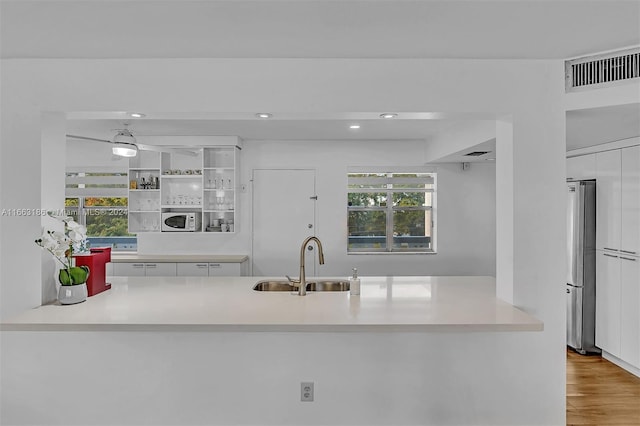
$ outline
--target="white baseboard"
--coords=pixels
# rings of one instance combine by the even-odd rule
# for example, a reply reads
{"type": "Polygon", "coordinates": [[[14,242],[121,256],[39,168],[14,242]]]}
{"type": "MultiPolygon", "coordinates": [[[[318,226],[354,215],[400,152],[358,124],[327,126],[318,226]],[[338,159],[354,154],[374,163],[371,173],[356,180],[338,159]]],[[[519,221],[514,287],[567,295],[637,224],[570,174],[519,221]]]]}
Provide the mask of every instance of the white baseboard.
{"type": "Polygon", "coordinates": [[[602,353],[602,357],[607,360],[613,363],[627,371],[640,378],[640,369],[635,367],[628,363],[618,358],[603,350],[602,353]]]}

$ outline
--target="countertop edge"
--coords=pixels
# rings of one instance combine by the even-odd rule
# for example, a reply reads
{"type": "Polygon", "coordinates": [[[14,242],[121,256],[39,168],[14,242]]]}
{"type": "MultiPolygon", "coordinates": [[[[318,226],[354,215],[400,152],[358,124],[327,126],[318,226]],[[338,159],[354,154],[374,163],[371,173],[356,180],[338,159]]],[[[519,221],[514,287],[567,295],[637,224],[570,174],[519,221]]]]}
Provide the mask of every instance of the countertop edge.
{"type": "Polygon", "coordinates": [[[155,255],[151,254],[147,255],[129,254],[111,254],[111,263],[149,262],[171,262],[179,263],[186,262],[202,262],[225,263],[242,263],[248,261],[249,257],[248,255],[210,255],[204,254],[182,255],[159,254],[155,255]]]}
{"type": "Polygon", "coordinates": [[[417,333],[434,332],[454,332],[537,332],[544,331],[544,324],[540,322],[535,324],[46,324],[4,323],[0,324],[0,332],[53,331],[67,332],[88,331],[150,332],[283,332],[323,332],[327,333],[380,332],[413,332],[417,333]]]}

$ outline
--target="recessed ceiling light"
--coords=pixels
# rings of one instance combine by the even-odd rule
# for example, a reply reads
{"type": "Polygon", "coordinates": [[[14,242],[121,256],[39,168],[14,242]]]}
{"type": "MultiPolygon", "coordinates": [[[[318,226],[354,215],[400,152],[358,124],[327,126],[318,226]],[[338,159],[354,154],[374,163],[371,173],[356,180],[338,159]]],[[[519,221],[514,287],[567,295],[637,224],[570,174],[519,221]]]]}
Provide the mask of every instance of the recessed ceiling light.
{"type": "Polygon", "coordinates": [[[128,114],[130,115],[128,116],[135,118],[142,118],[146,116],[146,115],[142,113],[133,112],[128,114]]]}
{"type": "Polygon", "coordinates": [[[355,125],[350,125],[349,128],[352,129],[360,129],[361,126],[357,124],[353,124],[355,125]]]}
{"type": "Polygon", "coordinates": [[[272,117],[272,114],[268,113],[258,113],[257,112],[256,117],[264,119],[267,119],[272,117]]]}
{"type": "Polygon", "coordinates": [[[389,119],[397,117],[398,114],[394,113],[382,113],[384,114],[380,114],[381,119],[382,118],[389,119]]]}

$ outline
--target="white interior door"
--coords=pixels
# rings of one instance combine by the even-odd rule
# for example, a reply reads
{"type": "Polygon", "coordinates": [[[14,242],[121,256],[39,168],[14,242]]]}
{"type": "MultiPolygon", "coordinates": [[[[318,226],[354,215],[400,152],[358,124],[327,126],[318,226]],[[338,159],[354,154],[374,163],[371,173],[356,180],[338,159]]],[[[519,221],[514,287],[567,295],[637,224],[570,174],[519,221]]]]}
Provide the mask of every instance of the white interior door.
{"type": "MultiPolygon", "coordinates": [[[[299,273],[300,246],[305,238],[315,234],[315,170],[269,169],[255,169],[253,173],[253,192],[252,272],[254,276],[271,276],[282,277],[286,274],[296,278],[299,273]]],[[[315,275],[315,262],[311,266],[311,256],[307,255],[307,276],[315,275]]],[[[313,246],[314,253],[318,250],[313,246]]]]}

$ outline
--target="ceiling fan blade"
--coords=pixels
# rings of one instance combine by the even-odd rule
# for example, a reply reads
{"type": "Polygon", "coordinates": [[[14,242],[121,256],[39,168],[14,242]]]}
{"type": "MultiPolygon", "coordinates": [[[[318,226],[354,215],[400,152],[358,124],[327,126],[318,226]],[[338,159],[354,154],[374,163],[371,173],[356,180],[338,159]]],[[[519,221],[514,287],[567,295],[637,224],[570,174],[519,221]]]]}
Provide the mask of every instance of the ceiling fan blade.
{"type": "Polygon", "coordinates": [[[84,140],[94,141],[108,143],[112,144],[113,142],[108,140],[95,138],[82,136],[67,134],[66,137],[69,138],[84,140]]]}
{"type": "Polygon", "coordinates": [[[175,153],[191,156],[197,156],[198,154],[196,151],[185,148],[175,148],[159,146],[142,144],[136,143],[139,150],[154,151],[158,152],[175,153]]]}

